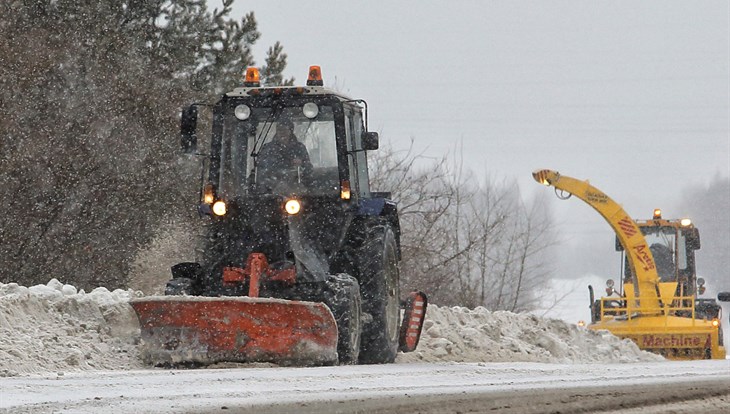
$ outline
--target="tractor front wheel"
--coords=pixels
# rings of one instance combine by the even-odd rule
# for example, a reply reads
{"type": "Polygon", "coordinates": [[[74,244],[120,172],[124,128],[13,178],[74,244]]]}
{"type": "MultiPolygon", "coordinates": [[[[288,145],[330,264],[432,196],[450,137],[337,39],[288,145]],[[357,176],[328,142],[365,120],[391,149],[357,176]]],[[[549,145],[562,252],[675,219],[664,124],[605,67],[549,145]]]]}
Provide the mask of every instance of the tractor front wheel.
{"type": "Polygon", "coordinates": [[[362,326],[361,321],[361,300],[360,289],[357,281],[354,277],[344,274],[330,275],[327,281],[329,295],[326,301],[336,321],[338,332],[338,343],[337,348],[339,364],[344,365],[357,363],[360,351],[362,326]]]}

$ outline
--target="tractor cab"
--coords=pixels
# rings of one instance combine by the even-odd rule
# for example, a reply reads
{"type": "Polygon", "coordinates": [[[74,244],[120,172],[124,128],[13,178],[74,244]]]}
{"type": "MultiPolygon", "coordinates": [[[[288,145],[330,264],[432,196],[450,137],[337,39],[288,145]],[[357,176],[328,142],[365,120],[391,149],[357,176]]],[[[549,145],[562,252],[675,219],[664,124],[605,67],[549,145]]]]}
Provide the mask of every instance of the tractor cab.
{"type": "MultiPolygon", "coordinates": [[[[693,313],[697,317],[710,320],[719,318],[721,308],[713,298],[699,298],[705,291],[705,281],[702,277],[698,277],[696,272],[695,251],[701,248],[699,231],[689,218],[677,219],[663,219],[661,209],[655,209],[651,220],[637,220],[636,224],[643,235],[652,254],[658,275],[662,284],[675,283],[676,287],[673,297],[682,298],[681,305],[688,310],[678,310],[677,314],[685,314],[689,316],[693,313]]],[[[624,262],[621,287],[627,281],[633,280],[628,258],[624,257],[624,262]]],[[[617,251],[624,251],[617,239],[616,245],[617,251]]]]}
{"type": "MultiPolygon", "coordinates": [[[[328,198],[356,204],[361,199],[370,197],[366,151],[378,149],[378,133],[366,131],[365,101],[350,99],[336,92],[322,87],[321,70],[312,66],[306,87],[260,87],[258,69],[248,68],[244,86],[226,94],[213,107],[213,119],[209,173],[201,199],[201,213],[224,216],[230,204],[251,196],[272,195],[282,197],[328,198]]],[[[197,107],[192,106],[183,112],[181,135],[183,149],[190,153],[196,150],[196,135],[197,107]]]]}
{"type": "MultiPolygon", "coordinates": [[[[690,296],[704,293],[704,280],[696,277],[695,256],[695,250],[700,249],[700,239],[698,230],[689,218],[678,220],[670,220],[662,218],[660,209],[655,209],[651,220],[637,220],[636,224],[643,235],[652,254],[660,282],[667,283],[672,282],[677,284],[677,296],[690,296]]],[[[624,282],[633,280],[628,258],[624,256],[623,277],[624,282]]],[[[616,251],[624,251],[622,246],[617,238],[616,243],[616,251]]]]}

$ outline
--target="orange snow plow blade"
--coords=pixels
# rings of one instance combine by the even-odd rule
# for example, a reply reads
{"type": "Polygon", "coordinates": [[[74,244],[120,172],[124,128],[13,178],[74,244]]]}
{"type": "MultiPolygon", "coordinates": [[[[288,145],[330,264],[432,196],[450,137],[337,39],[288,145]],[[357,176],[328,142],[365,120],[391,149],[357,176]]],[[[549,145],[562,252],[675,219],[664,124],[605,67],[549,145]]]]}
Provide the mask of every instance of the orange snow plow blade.
{"type": "Polygon", "coordinates": [[[338,335],[335,319],[327,306],[321,303],[262,298],[168,296],[130,300],[140,322],[143,360],[154,365],[171,365],[187,363],[197,363],[208,364],[221,361],[246,362],[271,362],[284,365],[321,365],[336,364],[338,335]]]}

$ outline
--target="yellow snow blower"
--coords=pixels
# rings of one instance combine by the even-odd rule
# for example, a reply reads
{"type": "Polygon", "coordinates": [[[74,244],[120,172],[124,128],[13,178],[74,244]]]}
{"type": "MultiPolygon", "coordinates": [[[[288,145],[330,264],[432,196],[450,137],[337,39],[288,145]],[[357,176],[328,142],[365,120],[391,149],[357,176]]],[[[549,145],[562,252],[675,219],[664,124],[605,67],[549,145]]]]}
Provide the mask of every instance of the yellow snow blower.
{"type": "Polygon", "coordinates": [[[592,322],[588,327],[594,330],[606,329],[617,336],[631,339],[642,349],[660,354],[671,359],[725,359],[720,319],[721,308],[714,299],[698,299],[696,295],[704,293],[704,280],[696,277],[694,251],[700,248],[699,232],[689,219],[667,220],[662,218],[660,209],[655,210],[652,220],[635,221],[616,202],[586,181],[581,181],[550,170],[533,171],[534,179],[544,185],[554,187],[557,195],[564,200],[573,194],[595,209],[609,224],[616,234],[616,248],[625,256],[619,291],[615,291],[613,280],[607,282],[606,296],[595,300],[593,289],[589,285],[592,322]]]}

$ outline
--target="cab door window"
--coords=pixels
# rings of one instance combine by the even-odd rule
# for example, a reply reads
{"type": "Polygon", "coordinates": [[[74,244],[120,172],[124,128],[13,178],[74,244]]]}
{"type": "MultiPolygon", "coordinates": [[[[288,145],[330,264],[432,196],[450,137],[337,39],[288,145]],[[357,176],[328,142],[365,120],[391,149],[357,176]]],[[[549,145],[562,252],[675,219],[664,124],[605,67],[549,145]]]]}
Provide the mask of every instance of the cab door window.
{"type": "Polygon", "coordinates": [[[348,164],[350,172],[351,181],[351,185],[354,192],[363,197],[370,197],[369,191],[368,174],[366,153],[362,149],[362,135],[364,130],[362,116],[359,112],[348,110],[345,115],[347,145],[348,157],[348,164]]]}
{"type": "Polygon", "coordinates": [[[366,198],[370,196],[369,189],[367,159],[366,152],[362,150],[362,138],[364,131],[362,116],[360,112],[354,112],[352,118],[351,117],[354,139],[356,148],[361,149],[354,154],[355,165],[357,170],[357,177],[359,192],[360,195],[366,198]]]}

